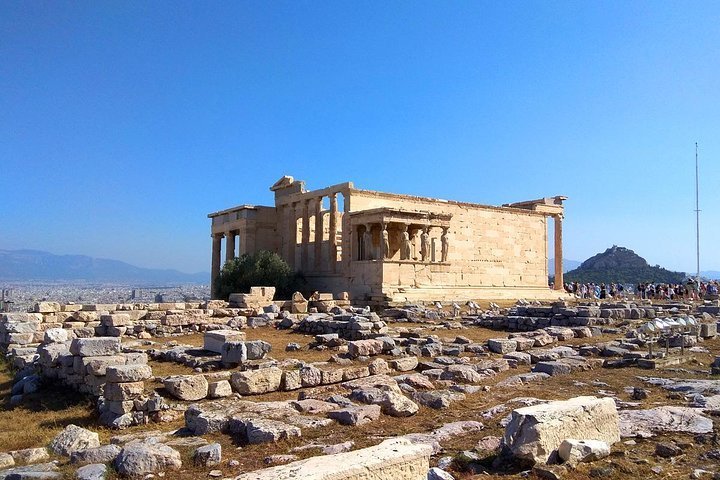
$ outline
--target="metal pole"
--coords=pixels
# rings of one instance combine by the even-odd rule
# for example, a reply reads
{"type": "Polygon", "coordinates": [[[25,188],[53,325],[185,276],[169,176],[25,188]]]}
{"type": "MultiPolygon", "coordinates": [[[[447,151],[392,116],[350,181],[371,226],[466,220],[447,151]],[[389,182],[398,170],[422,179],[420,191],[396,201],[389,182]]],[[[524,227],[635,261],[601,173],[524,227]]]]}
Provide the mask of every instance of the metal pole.
{"type": "Polygon", "coordinates": [[[695,145],[696,175],[696,210],[695,208],[696,216],[696,263],[696,285],[699,292],[700,282],[700,247],[699,224],[699,215],[700,211],[699,206],[699,179],[698,156],[698,144],[696,141],[695,145]]]}

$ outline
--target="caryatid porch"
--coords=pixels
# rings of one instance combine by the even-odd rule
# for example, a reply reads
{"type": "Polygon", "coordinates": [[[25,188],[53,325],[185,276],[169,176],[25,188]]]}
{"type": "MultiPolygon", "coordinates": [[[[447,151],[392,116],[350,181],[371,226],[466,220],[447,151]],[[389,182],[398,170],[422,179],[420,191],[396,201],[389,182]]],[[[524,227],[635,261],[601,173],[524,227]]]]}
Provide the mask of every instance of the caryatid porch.
{"type": "Polygon", "coordinates": [[[450,248],[449,233],[451,214],[442,214],[425,211],[412,211],[388,208],[378,208],[350,213],[351,247],[353,261],[409,262],[432,263],[448,263],[450,248]]]}

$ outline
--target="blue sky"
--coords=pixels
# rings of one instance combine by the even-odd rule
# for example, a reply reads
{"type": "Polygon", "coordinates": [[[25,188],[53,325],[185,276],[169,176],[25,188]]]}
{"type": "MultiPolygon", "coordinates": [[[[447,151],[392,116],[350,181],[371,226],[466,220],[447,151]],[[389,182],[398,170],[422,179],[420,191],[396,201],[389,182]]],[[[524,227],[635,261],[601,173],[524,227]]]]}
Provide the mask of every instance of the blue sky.
{"type": "Polygon", "coordinates": [[[0,3],[0,248],[27,248],[121,259],[138,265],[194,271],[209,271],[210,241],[207,213],[243,203],[272,204],[270,185],[285,173],[305,180],[312,189],[349,180],[363,188],[497,205],[557,194],[566,194],[565,257],[581,261],[614,244],[632,248],[651,263],[686,271],[695,269],[694,194],[694,142],[700,142],[702,270],[720,270],[720,136],[720,5],[716,2],[425,2],[258,2],[27,2],[0,3]]]}

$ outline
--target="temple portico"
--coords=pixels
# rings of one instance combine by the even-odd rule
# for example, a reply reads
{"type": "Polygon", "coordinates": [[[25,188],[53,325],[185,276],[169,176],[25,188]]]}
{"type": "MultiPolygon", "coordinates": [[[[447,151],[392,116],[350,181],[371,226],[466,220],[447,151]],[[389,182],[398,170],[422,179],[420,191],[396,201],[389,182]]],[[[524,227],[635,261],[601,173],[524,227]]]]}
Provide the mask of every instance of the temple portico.
{"type": "MultiPolygon", "coordinates": [[[[353,300],[383,303],[406,300],[441,300],[445,298],[551,298],[558,296],[548,289],[547,264],[548,255],[547,220],[553,217],[555,228],[555,258],[561,262],[563,203],[565,198],[560,196],[496,207],[356,189],[350,181],[318,190],[306,191],[304,182],[283,177],[270,188],[275,196],[275,207],[245,205],[207,215],[212,221],[212,276],[216,279],[221,269],[223,245],[225,261],[260,250],[268,250],[280,254],[294,270],[303,272],[310,289],[337,293],[348,291],[353,300]]],[[[562,285],[562,268],[556,268],[556,278],[555,285],[562,285]]]]}

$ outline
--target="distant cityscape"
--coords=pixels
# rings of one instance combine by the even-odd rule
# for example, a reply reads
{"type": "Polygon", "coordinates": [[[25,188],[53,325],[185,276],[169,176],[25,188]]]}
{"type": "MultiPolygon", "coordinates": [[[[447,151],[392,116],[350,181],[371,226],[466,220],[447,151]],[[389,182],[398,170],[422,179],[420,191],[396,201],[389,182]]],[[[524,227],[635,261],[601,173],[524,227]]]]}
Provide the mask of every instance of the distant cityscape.
{"type": "Polygon", "coordinates": [[[139,286],[131,284],[92,283],[30,282],[10,282],[0,284],[0,311],[26,311],[34,306],[35,302],[42,301],[53,301],[63,303],[89,304],[98,303],[139,303],[204,301],[210,299],[210,286],[193,284],[179,285],[139,286]]]}

